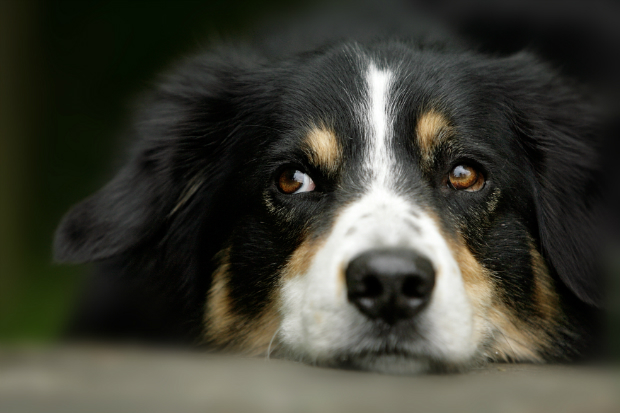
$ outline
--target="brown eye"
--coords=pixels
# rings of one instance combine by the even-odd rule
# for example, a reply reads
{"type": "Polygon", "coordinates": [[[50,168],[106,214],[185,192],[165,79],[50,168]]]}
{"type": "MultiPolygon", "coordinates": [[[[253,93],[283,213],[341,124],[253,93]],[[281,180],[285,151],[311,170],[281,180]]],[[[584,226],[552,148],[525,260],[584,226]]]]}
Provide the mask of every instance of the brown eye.
{"type": "Polygon", "coordinates": [[[472,192],[480,190],[484,185],[485,180],[482,174],[472,167],[468,165],[458,165],[449,173],[449,182],[452,188],[456,190],[463,190],[472,192]]]}
{"type": "Polygon", "coordinates": [[[309,175],[293,168],[283,170],[278,179],[278,186],[281,192],[287,194],[291,194],[314,191],[315,185],[313,181],[309,176],[309,175]]]}

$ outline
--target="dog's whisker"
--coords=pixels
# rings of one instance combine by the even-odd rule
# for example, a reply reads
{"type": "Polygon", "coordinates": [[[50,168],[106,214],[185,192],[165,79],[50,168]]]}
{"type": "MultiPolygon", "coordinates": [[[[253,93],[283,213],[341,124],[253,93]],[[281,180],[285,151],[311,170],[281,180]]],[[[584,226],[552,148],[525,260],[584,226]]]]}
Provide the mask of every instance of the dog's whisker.
{"type": "Polygon", "coordinates": [[[271,350],[273,342],[279,332],[281,328],[280,326],[275,332],[272,337],[269,343],[267,351],[266,358],[268,360],[270,360],[271,350]]]}

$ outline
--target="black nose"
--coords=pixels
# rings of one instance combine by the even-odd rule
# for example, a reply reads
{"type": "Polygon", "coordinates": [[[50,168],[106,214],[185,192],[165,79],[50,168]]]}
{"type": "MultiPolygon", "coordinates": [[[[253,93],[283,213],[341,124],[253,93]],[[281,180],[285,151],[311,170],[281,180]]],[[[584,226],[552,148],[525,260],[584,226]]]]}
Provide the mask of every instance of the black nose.
{"type": "Polygon", "coordinates": [[[416,315],[424,306],[428,302],[435,283],[435,271],[430,261],[425,257],[414,251],[406,249],[379,249],[365,252],[353,259],[349,264],[346,271],[346,277],[348,292],[348,300],[357,306],[360,311],[372,319],[382,319],[389,324],[393,324],[400,320],[409,319],[416,315]]]}

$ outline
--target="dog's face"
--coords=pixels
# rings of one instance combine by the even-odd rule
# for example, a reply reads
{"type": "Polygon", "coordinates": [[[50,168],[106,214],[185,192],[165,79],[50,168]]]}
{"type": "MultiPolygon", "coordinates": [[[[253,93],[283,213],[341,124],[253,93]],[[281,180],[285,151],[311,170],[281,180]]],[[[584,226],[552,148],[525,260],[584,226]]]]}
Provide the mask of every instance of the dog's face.
{"type": "Polygon", "coordinates": [[[405,44],[393,42],[365,47],[351,43],[282,62],[257,64],[201,60],[162,88],[147,116],[141,133],[145,141],[127,170],[100,195],[70,213],[59,233],[62,255],[79,259],[103,258],[155,248],[166,266],[192,267],[190,276],[209,280],[202,291],[203,339],[211,345],[254,354],[273,354],[319,364],[398,372],[457,368],[487,359],[540,361],[569,352],[560,342],[576,332],[566,316],[559,284],[566,285],[584,300],[592,302],[589,277],[565,269],[578,264],[560,262],[584,244],[565,221],[576,214],[556,210],[563,194],[581,191],[591,180],[582,173],[594,155],[572,153],[588,147],[573,135],[587,130],[587,125],[571,119],[570,109],[582,109],[578,100],[543,67],[525,56],[503,59],[489,59],[465,53],[422,51],[405,44]],[[102,197],[110,210],[132,198],[133,206],[96,218],[86,211],[101,210],[102,197]],[[110,230],[114,220],[124,222],[124,229],[110,230]]]}

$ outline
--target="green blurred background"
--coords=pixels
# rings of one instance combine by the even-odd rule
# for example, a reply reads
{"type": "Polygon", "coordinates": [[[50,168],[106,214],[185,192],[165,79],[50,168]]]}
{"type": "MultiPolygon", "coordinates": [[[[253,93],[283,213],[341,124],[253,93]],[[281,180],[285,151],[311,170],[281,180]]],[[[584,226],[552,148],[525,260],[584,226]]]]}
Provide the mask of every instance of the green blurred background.
{"type": "Polygon", "coordinates": [[[168,67],[181,57],[209,44],[210,40],[225,36],[243,37],[260,19],[292,8],[284,0],[129,1],[57,1],[0,0],[0,340],[5,342],[48,341],[58,336],[84,276],[87,266],[56,265],[52,263],[51,246],[55,226],[70,206],[97,190],[114,172],[123,153],[122,132],[130,117],[132,102],[151,85],[157,73],[168,67]]]}

